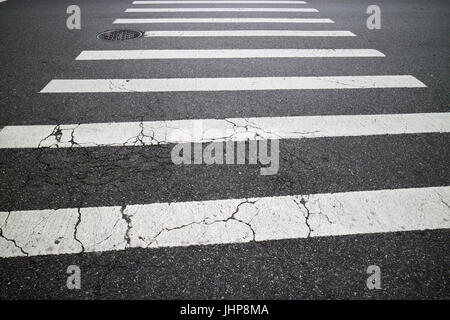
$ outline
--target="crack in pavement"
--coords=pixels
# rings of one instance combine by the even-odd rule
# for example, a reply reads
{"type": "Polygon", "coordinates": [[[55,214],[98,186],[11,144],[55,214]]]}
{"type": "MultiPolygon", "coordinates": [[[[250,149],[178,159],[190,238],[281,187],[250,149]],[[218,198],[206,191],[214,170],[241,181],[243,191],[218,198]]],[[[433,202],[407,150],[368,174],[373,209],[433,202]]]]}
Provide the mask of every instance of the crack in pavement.
{"type": "MultiPolygon", "coordinates": [[[[99,147],[106,146],[133,146],[140,145],[144,146],[151,145],[157,145],[173,143],[177,143],[177,141],[168,139],[168,129],[172,129],[176,131],[186,133],[186,135],[192,136],[193,132],[185,130],[182,125],[175,127],[170,125],[178,120],[161,121],[162,126],[154,127],[152,122],[143,121],[143,116],[139,122],[139,132],[123,142],[109,143],[102,144],[94,141],[88,142],[86,141],[82,144],[76,141],[75,132],[83,123],[63,125],[57,124],[50,133],[39,141],[37,148],[62,148],[78,146],[81,147],[85,144],[88,146],[95,146],[99,147]],[[55,141],[51,141],[48,146],[42,146],[48,139],[53,137],[55,141]],[[70,131],[69,135],[70,139],[63,140],[66,131],[70,131]],[[155,137],[159,134],[164,136],[164,140],[159,140],[155,137]],[[146,135],[146,130],[152,133],[146,135]],[[69,142],[70,146],[67,145],[69,142]]],[[[196,142],[200,143],[232,140],[236,137],[235,141],[256,139],[257,140],[283,139],[283,136],[275,132],[260,127],[257,123],[253,122],[248,118],[243,119],[244,123],[240,124],[233,122],[233,118],[218,119],[218,120],[231,124],[232,128],[227,128],[226,131],[230,130],[233,132],[224,136],[207,138],[203,137],[196,142]],[[239,135],[244,135],[246,139],[240,139],[239,135]],[[254,136],[245,136],[251,134],[254,136]]],[[[291,132],[304,135],[317,133],[316,131],[310,132],[305,131],[303,132],[291,132]]],[[[92,128],[88,125],[87,130],[94,130],[97,128],[92,128]]],[[[189,142],[183,140],[182,142],[189,142]]]]}
{"type": "Polygon", "coordinates": [[[78,227],[81,222],[81,208],[77,208],[78,216],[78,218],[76,223],[74,227],[74,230],[73,237],[81,246],[81,253],[84,253],[85,251],[84,245],[83,244],[77,237],[78,227]]]}
{"type": "Polygon", "coordinates": [[[67,141],[70,143],[70,148],[74,147],[75,145],[79,145],[75,140],[75,131],[81,124],[80,122],[79,124],[71,125],[66,125],[62,128],[60,124],[56,125],[51,133],[42,139],[40,141],[38,144],[37,149],[50,148],[54,147],[58,148],[62,146],[60,146],[61,140],[64,134],[64,131],[70,131],[70,140],[67,141]],[[53,143],[47,146],[42,146],[43,141],[44,142],[53,136],[56,141],[53,143]],[[72,128],[71,127],[71,126],[76,126],[72,128]]]}
{"type": "Polygon", "coordinates": [[[301,195],[301,199],[297,202],[294,198],[293,200],[297,205],[299,208],[300,209],[301,209],[300,204],[306,211],[306,215],[304,215],[305,219],[305,223],[308,229],[308,233],[307,238],[310,238],[311,234],[311,233],[313,230],[311,227],[309,223],[309,219],[311,214],[309,208],[307,207],[307,203],[309,199],[309,195],[306,201],[303,195],[301,195]]]}
{"type": "Polygon", "coordinates": [[[71,144],[70,148],[71,147],[72,149],[74,145],[80,145],[76,142],[75,141],[75,130],[82,124],[78,124],[76,127],[71,130],[71,139],[69,141],[71,144]]]}
{"type": "MultiPolygon", "coordinates": [[[[244,224],[248,226],[250,229],[252,233],[253,237],[252,241],[256,241],[256,235],[255,231],[251,225],[250,222],[247,222],[236,218],[235,216],[239,211],[241,205],[246,204],[250,204],[254,205],[257,201],[258,200],[252,201],[245,199],[245,200],[238,204],[235,211],[231,214],[231,216],[226,219],[219,220],[215,220],[210,223],[206,223],[207,225],[211,225],[218,222],[225,222],[225,223],[231,220],[234,220],[244,224]]],[[[250,220],[251,221],[254,217],[250,220]]]]}
{"type": "Polygon", "coordinates": [[[441,202],[442,203],[450,209],[450,204],[445,201],[444,202],[443,196],[439,193],[437,191],[436,195],[437,194],[441,202]]]}
{"type": "MultiPolygon", "coordinates": [[[[225,136],[224,138],[232,139],[233,137],[234,136],[245,133],[251,133],[254,135],[254,139],[259,138],[263,140],[267,140],[274,139],[273,136],[275,136],[280,139],[282,139],[282,136],[274,132],[270,131],[268,131],[260,127],[259,128],[257,123],[252,122],[247,118],[243,119],[246,124],[248,125],[238,124],[232,121],[234,119],[230,118],[225,118],[223,120],[233,125],[232,131],[233,129],[234,133],[229,136],[225,136]],[[269,136],[263,136],[260,132],[267,134],[269,136]],[[238,131],[240,127],[246,131],[238,131]],[[254,131],[250,130],[252,129],[256,129],[254,131]]],[[[250,140],[249,136],[246,140],[250,140]]]]}
{"type": "MultiPolygon", "coordinates": [[[[22,247],[20,247],[14,239],[7,238],[3,233],[3,228],[0,227],[0,238],[2,238],[9,242],[13,243],[15,247],[19,249],[22,253],[23,254],[27,256],[29,255],[29,253],[25,251],[22,247]]],[[[9,212],[5,220],[4,225],[5,227],[7,224],[7,222],[11,213],[12,212],[9,212]]]]}
{"type": "Polygon", "coordinates": [[[62,132],[60,128],[60,124],[57,124],[54,128],[52,132],[47,136],[40,140],[37,147],[38,149],[44,147],[41,147],[41,145],[44,141],[53,136],[54,136],[57,141],[59,142],[62,136],[62,132]]]}
{"type": "MultiPolygon", "coordinates": [[[[359,86],[352,84],[344,82],[341,82],[336,80],[326,79],[323,78],[320,80],[332,83],[334,83],[338,84],[352,88],[361,88],[361,86],[359,86]]],[[[374,82],[372,83],[373,87],[377,87],[375,85],[376,83],[374,82]]],[[[355,82],[355,80],[350,80],[353,82],[355,82]]]]}
{"type": "Polygon", "coordinates": [[[157,239],[164,231],[167,232],[173,231],[174,230],[178,230],[187,227],[191,225],[197,224],[201,224],[205,222],[208,218],[206,218],[200,221],[196,221],[183,225],[175,227],[169,228],[164,228],[159,231],[150,241],[147,245],[146,248],[149,248],[153,243],[158,242],[157,239]]]}
{"type": "Polygon", "coordinates": [[[124,237],[125,242],[126,240],[126,244],[125,248],[130,247],[131,241],[131,239],[129,233],[131,231],[132,227],[132,221],[131,219],[133,215],[129,215],[125,213],[126,207],[128,206],[124,205],[123,205],[120,210],[122,218],[126,223],[127,224],[127,228],[124,237]]]}
{"type": "MultiPolygon", "coordinates": [[[[311,238],[311,233],[315,231],[314,230],[311,226],[310,221],[311,216],[316,214],[325,217],[325,218],[329,224],[333,224],[336,222],[334,222],[329,218],[327,214],[323,213],[320,207],[320,200],[318,203],[319,208],[319,212],[311,212],[307,205],[310,202],[309,195],[305,198],[305,196],[301,195],[300,197],[300,201],[293,199],[294,203],[298,206],[301,212],[303,207],[305,212],[306,210],[306,214],[303,214],[303,215],[305,219],[305,223],[308,229],[308,233],[307,238],[311,238]]],[[[335,199],[339,204],[342,209],[344,208],[341,202],[340,202],[336,199],[335,199]]]]}
{"type": "MultiPolygon", "coordinates": [[[[194,221],[183,225],[170,228],[164,228],[159,231],[150,241],[145,247],[148,248],[157,241],[157,238],[164,232],[169,232],[174,230],[178,230],[196,224],[203,224],[209,226],[219,222],[225,223],[231,220],[235,220],[248,226],[252,233],[252,241],[256,241],[256,235],[255,231],[249,222],[244,221],[237,218],[235,216],[239,211],[241,205],[246,204],[255,204],[257,200],[253,201],[246,199],[237,205],[236,209],[229,217],[225,219],[215,220],[208,222],[207,221],[211,217],[207,217],[199,221],[194,221]]],[[[144,238],[138,237],[142,240],[144,238]]]]}

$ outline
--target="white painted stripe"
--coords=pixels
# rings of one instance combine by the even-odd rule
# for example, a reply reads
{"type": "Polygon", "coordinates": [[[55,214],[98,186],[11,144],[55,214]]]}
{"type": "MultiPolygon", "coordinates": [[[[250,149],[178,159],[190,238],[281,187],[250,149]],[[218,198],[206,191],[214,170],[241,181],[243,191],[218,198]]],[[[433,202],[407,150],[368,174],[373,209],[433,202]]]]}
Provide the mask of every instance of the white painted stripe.
{"type": "Polygon", "coordinates": [[[308,58],[331,57],[382,57],[386,56],[377,50],[369,49],[216,49],[212,50],[102,50],[82,51],[76,60],[117,60],[140,59],[208,59],[231,58],[308,58]]]}
{"type": "Polygon", "coordinates": [[[268,37],[348,37],[356,35],[349,31],[305,30],[228,30],[200,31],[189,30],[185,31],[146,31],[144,35],[146,37],[248,37],[246,36],[255,37],[261,36],[268,37]]]}
{"type": "Polygon", "coordinates": [[[213,0],[211,1],[207,0],[201,1],[203,0],[197,1],[177,1],[133,1],[133,4],[137,5],[150,4],[306,4],[306,1],[278,1],[258,0],[249,1],[237,0],[213,0]]]}
{"type": "Polygon", "coordinates": [[[29,256],[122,250],[131,247],[151,248],[234,243],[300,238],[422,230],[450,229],[450,187],[419,188],[306,195],[188,202],[162,203],[110,207],[72,208],[66,209],[0,212],[0,257],[29,256]]]}
{"type": "Polygon", "coordinates": [[[414,88],[427,87],[414,77],[409,75],[389,75],[387,76],[348,76],[314,77],[259,77],[237,78],[197,78],[143,79],[61,79],[51,80],[41,91],[41,93],[80,93],[121,92],[169,92],[192,91],[243,91],[266,90],[296,90],[319,89],[356,89],[389,88],[414,88]]]}
{"type": "Polygon", "coordinates": [[[313,8],[129,8],[124,11],[130,13],[137,13],[137,12],[141,13],[164,12],[318,12],[318,10],[313,8]]]}
{"type": "Polygon", "coordinates": [[[258,0],[249,1],[237,0],[213,0],[211,1],[207,0],[201,1],[203,0],[197,1],[177,1],[133,1],[133,4],[137,5],[148,4],[236,4],[292,4],[306,4],[306,1],[278,1],[258,0]]]}
{"type": "Polygon", "coordinates": [[[118,19],[114,20],[113,24],[145,24],[168,23],[293,23],[291,24],[298,23],[334,23],[334,21],[330,19],[322,18],[127,18],[125,19],[118,19]]]}
{"type": "Polygon", "coordinates": [[[135,146],[176,143],[197,143],[273,139],[297,139],[331,137],[385,135],[429,133],[450,133],[450,113],[419,113],[414,114],[354,115],[307,116],[243,118],[211,119],[199,119],[155,121],[107,123],[69,124],[55,126],[49,125],[7,126],[0,130],[0,148],[27,148],[50,147],[64,148],[73,147],[120,146],[135,146]]]}

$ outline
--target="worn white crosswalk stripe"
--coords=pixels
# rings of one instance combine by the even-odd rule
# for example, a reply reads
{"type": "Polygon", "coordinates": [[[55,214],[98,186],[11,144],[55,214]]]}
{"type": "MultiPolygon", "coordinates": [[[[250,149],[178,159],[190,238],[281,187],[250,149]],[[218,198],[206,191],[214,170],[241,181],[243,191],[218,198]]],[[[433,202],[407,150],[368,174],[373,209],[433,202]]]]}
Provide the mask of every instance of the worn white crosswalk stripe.
{"type": "Polygon", "coordinates": [[[205,49],[201,50],[92,50],[82,51],[76,60],[117,60],[140,59],[210,59],[233,58],[312,58],[345,57],[385,57],[385,55],[377,50],[371,49],[218,49],[210,50],[205,49]]]}
{"type": "Polygon", "coordinates": [[[421,230],[446,229],[450,228],[450,187],[419,188],[289,196],[166,203],[157,203],[110,207],[71,208],[65,209],[0,212],[0,257],[29,256],[57,254],[72,254],[82,252],[99,252],[115,250],[123,250],[129,247],[141,247],[150,248],[247,242],[286,239],[421,230]]]}
{"type": "Polygon", "coordinates": [[[239,23],[275,23],[298,24],[307,24],[334,23],[334,21],[330,19],[324,18],[121,18],[114,20],[113,24],[147,24],[170,23],[239,23]]]}
{"type": "Polygon", "coordinates": [[[324,89],[351,89],[396,88],[419,88],[427,86],[411,75],[387,75],[385,76],[359,76],[301,77],[265,77],[211,78],[189,78],[133,79],[59,79],[51,80],[41,91],[41,93],[81,93],[146,92],[170,92],[193,91],[243,91],[266,90],[301,90],[324,89]]]}
{"type": "Polygon", "coordinates": [[[313,13],[320,12],[316,9],[312,8],[129,8],[124,11],[130,13],[151,13],[174,12],[302,12],[313,13]]]}
{"type": "Polygon", "coordinates": [[[200,31],[192,30],[188,30],[186,31],[146,31],[144,34],[145,37],[352,37],[356,35],[349,31],[321,30],[213,30],[200,31]]]}
{"type": "Polygon", "coordinates": [[[192,1],[188,0],[184,1],[185,0],[178,1],[174,0],[172,1],[133,1],[133,4],[139,5],[144,4],[306,4],[306,1],[283,1],[255,0],[251,1],[239,0],[210,0],[212,1],[204,0],[192,1]]]}
{"type": "Polygon", "coordinates": [[[178,143],[198,143],[271,139],[299,139],[329,137],[360,136],[429,133],[450,133],[450,113],[415,113],[411,114],[351,115],[307,116],[279,117],[244,118],[210,119],[194,119],[155,121],[106,123],[66,124],[56,126],[48,125],[6,126],[0,130],[0,148],[27,148],[50,147],[66,148],[71,147],[122,146],[135,146],[178,143]]]}

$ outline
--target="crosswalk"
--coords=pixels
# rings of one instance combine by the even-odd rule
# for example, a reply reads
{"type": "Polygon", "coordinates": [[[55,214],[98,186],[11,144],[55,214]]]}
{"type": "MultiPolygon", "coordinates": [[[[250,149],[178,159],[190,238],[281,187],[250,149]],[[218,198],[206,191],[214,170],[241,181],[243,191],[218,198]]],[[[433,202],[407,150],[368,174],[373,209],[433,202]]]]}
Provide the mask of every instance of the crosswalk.
{"type": "Polygon", "coordinates": [[[148,31],[144,33],[144,37],[233,37],[304,37],[348,37],[355,36],[354,34],[348,31],[318,31],[310,30],[312,31],[273,30],[234,30],[232,31],[226,30],[216,31],[148,31]]]}
{"type": "MultiPolygon", "coordinates": [[[[354,190],[346,192],[302,194],[303,190],[290,190],[289,196],[243,197],[194,201],[138,203],[80,207],[19,209],[0,212],[0,257],[37,256],[125,250],[134,247],[151,248],[189,246],[346,235],[444,229],[450,229],[450,186],[434,185],[421,186],[412,184],[410,188],[367,190],[354,190]]],[[[386,55],[375,48],[266,48],[256,49],[240,48],[226,49],[220,48],[158,49],[151,46],[152,38],[171,38],[175,41],[185,38],[209,38],[214,39],[247,37],[256,41],[274,37],[320,38],[324,41],[343,38],[355,39],[358,35],[349,30],[319,29],[304,30],[288,29],[294,25],[332,25],[334,20],[318,16],[319,10],[303,6],[311,4],[304,1],[175,1],[133,1],[130,5],[139,7],[126,8],[123,17],[115,18],[111,24],[150,25],[141,40],[145,49],[121,50],[84,50],[73,59],[82,63],[93,61],[111,65],[119,61],[140,60],[150,64],[157,60],[167,62],[167,68],[178,61],[187,60],[197,64],[217,59],[226,64],[239,59],[293,59],[378,59],[381,65],[386,55]],[[299,14],[299,17],[208,17],[213,12],[299,14]],[[213,24],[268,25],[266,29],[209,30],[213,24]],[[200,13],[203,17],[146,17],[157,13],[200,13]],[[156,25],[186,24],[185,30],[153,30],[151,26],[156,25]],[[274,24],[286,24],[286,30],[274,30],[269,27],[274,24]],[[204,26],[201,30],[190,30],[192,23],[204,26]],[[209,5],[209,7],[186,7],[178,5],[209,5]],[[289,5],[289,7],[265,7],[267,5],[289,5]],[[236,7],[216,7],[222,4],[232,4],[236,7]],[[150,7],[157,4],[169,7],[150,7]],[[143,15],[129,17],[129,13],[143,15]]],[[[41,152],[72,148],[76,150],[121,147],[139,148],[184,143],[201,143],[227,141],[278,140],[282,143],[287,140],[360,137],[450,133],[450,113],[364,114],[307,116],[241,117],[155,120],[149,121],[69,123],[49,125],[13,125],[0,128],[0,149],[37,149],[41,152]]],[[[87,95],[104,94],[129,95],[130,99],[139,94],[188,92],[193,94],[207,92],[229,92],[234,93],[262,91],[275,92],[314,90],[319,94],[324,91],[401,90],[427,90],[427,84],[410,74],[359,74],[301,76],[256,76],[214,77],[167,78],[161,77],[125,78],[96,78],[52,79],[39,92],[43,95],[87,95]]]]}
{"type": "Polygon", "coordinates": [[[310,58],[343,57],[382,57],[386,56],[377,50],[369,49],[273,49],[245,49],[233,50],[235,49],[209,50],[204,49],[202,50],[108,50],[87,50],[80,53],[75,60],[120,60],[143,59],[210,59],[265,58],[310,58]]]}
{"type": "Polygon", "coordinates": [[[69,92],[76,93],[115,92],[166,92],[189,91],[244,91],[267,90],[302,90],[325,89],[357,89],[380,88],[421,88],[426,86],[414,77],[401,75],[402,76],[347,76],[325,77],[262,77],[240,78],[196,78],[162,79],[63,79],[53,80],[46,85],[41,91],[41,93],[65,93],[69,92]]]}
{"type": "Polygon", "coordinates": [[[124,12],[139,12],[143,13],[162,12],[319,12],[315,9],[311,8],[129,8],[124,12]]]}
{"type": "Polygon", "coordinates": [[[448,207],[440,200],[450,198],[450,187],[437,187],[433,188],[421,188],[291,196],[172,203],[158,203],[120,207],[72,208],[50,210],[0,212],[0,221],[4,224],[8,223],[3,233],[15,240],[15,244],[0,238],[3,257],[26,256],[119,250],[132,247],[156,248],[162,247],[232,243],[354,234],[450,228],[448,217],[448,207]],[[57,246],[53,245],[55,239],[61,239],[57,246]],[[39,232],[40,237],[28,236],[39,232]],[[48,221],[45,225],[40,221],[48,221]],[[280,210],[284,213],[278,216],[280,210]]]}
{"type": "Polygon", "coordinates": [[[261,1],[255,0],[248,1],[238,0],[230,0],[232,1],[224,0],[217,0],[209,1],[205,0],[195,1],[184,0],[180,1],[172,0],[174,1],[168,0],[170,1],[133,1],[133,4],[139,5],[144,4],[307,4],[303,1],[280,1],[274,0],[276,1],[260,0],[261,1]]]}
{"type": "Polygon", "coordinates": [[[334,23],[334,21],[330,19],[318,18],[120,18],[114,20],[113,24],[158,24],[165,23],[169,24],[178,23],[263,23],[296,24],[311,24],[334,23]]]}
{"type": "Polygon", "coordinates": [[[28,148],[51,147],[65,148],[78,147],[156,145],[176,143],[198,143],[232,141],[243,141],[269,139],[300,139],[330,137],[370,136],[392,134],[443,133],[450,132],[450,113],[417,113],[415,114],[368,115],[302,116],[260,118],[236,118],[154,121],[107,123],[69,124],[53,126],[45,125],[23,126],[6,126],[0,133],[0,149],[7,148],[28,148]]]}

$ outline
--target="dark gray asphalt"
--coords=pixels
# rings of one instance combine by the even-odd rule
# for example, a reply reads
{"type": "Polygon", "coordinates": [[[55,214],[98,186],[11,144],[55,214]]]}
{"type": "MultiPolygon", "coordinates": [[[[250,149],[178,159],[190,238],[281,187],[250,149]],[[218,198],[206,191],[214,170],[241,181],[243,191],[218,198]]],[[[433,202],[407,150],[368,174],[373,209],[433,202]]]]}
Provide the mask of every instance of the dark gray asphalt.
{"type": "Polygon", "coordinates": [[[123,251],[85,254],[6,259],[0,263],[1,281],[1,298],[48,298],[145,299],[321,299],[447,299],[450,290],[449,275],[450,252],[448,242],[449,230],[432,231],[412,232],[274,241],[244,244],[202,246],[185,248],[163,248],[154,250],[132,249],[123,251]],[[82,271],[82,287],[80,291],[67,290],[65,285],[67,277],[66,270],[68,265],[78,265],[82,271]],[[366,288],[367,266],[377,264],[382,270],[382,290],[370,290],[366,288]]]}
{"type": "Polygon", "coordinates": [[[298,194],[304,194],[435,186],[446,186],[450,184],[450,152],[448,145],[450,134],[424,134],[420,135],[355,137],[295,140],[282,140],[280,144],[280,169],[276,175],[262,176],[258,165],[175,165],[171,162],[170,153],[174,145],[164,145],[156,147],[121,147],[24,150],[3,150],[0,165],[0,211],[35,209],[125,205],[143,203],[204,200],[298,194]]]}
{"type": "MultiPolygon", "coordinates": [[[[412,112],[445,112],[449,110],[450,86],[447,80],[449,76],[450,47],[447,32],[450,28],[448,1],[382,1],[378,3],[383,9],[381,30],[368,30],[365,26],[365,10],[371,1],[314,1],[309,5],[321,11],[314,16],[333,19],[335,24],[264,25],[260,24],[212,25],[161,24],[157,25],[131,25],[127,27],[145,30],[221,29],[283,29],[350,30],[358,36],[347,38],[238,38],[186,38],[182,39],[150,38],[110,43],[99,41],[94,37],[98,32],[128,25],[113,25],[114,18],[140,16],[134,13],[127,14],[123,12],[132,1],[78,1],[82,11],[82,30],[71,31],[65,28],[66,10],[71,1],[30,1],[16,0],[4,3],[0,12],[0,28],[4,31],[0,56],[2,75],[0,85],[2,92],[0,125],[72,123],[199,118],[247,117],[294,115],[407,113],[412,112]],[[51,79],[100,78],[142,78],[232,76],[305,75],[364,75],[411,74],[430,87],[426,89],[359,90],[322,90],[254,92],[107,94],[67,94],[47,95],[37,94],[51,79]],[[104,62],[74,61],[75,57],[83,50],[108,49],[137,49],[142,48],[171,49],[216,48],[362,48],[377,49],[385,54],[386,58],[284,59],[238,60],[210,60],[199,63],[186,60],[146,62],[142,61],[116,61],[104,62]],[[210,108],[214,104],[221,108],[210,108]]],[[[241,16],[295,17],[300,15],[277,13],[237,13],[241,16]]],[[[149,14],[145,17],[194,17],[202,15],[192,13],[149,14]]],[[[236,13],[210,13],[210,17],[234,17],[236,13]]]]}
{"type": "MultiPolygon", "coordinates": [[[[366,9],[373,1],[329,0],[310,0],[308,5],[321,11],[315,16],[335,20],[334,24],[265,25],[261,24],[205,25],[169,24],[128,26],[139,30],[286,29],[349,30],[358,36],[349,38],[229,38],[141,39],[109,43],[94,38],[98,32],[127,25],[112,25],[114,18],[139,17],[143,14],[124,14],[133,0],[70,1],[66,0],[10,0],[0,4],[0,30],[2,34],[0,49],[0,126],[24,124],[54,124],[209,118],[352,114],[381,114],[431,112],[449,112],[450,92],[450,4],[447,0],[377,1],[382,11],[382,30],[366,29],[366,9]],[[95,94],[38,94],[51,79],[116,78],[226,77],[239,76],[382,75],[411,74],[429,87],[416,89],[313,90],[297,91],[95,94]],[[384,53],[386,58],[373,58],[222,60],[215,59],[199,62],[186,60],[136,61],[74,61],[83,49],[164,49],[271,48],[356,48],[375,49],[384,53]],[[80,5],[82,12],[82,30],[70,31],[65,26],[66,8],[72,4],[80,5]]],[[[0,259],[0,299],[35,298],[222,298],[230,299],[327,298],[450,298],[450,253],[449,230],[274,241],[258,243],[144,250],[130,249],[119,252],[0,259]],[[66,269],[69,264],[79,264],[83,272],[83,289],[75,292],[65,289],[66,269]],[[369,291],[365,286],[366,268],[374,263],[383,269],[383,291],[369,291]]],[[[288,140],[281,141],[280,173],[275,176],[260,176],[258,166],[174,166],[168,157],[172,145],[153,147],[56,149],[48,150],[0,150],[0,211],[230,198],[450,185],[450,159],[449,134],[422,134],[416,135],[288,140]]],[[[209,13],[207,17],[298,17],[312,14],[258,13],[209,13]]],[[[145,17],[205,17],[194,13],[145,14],[145,17]]]]}

